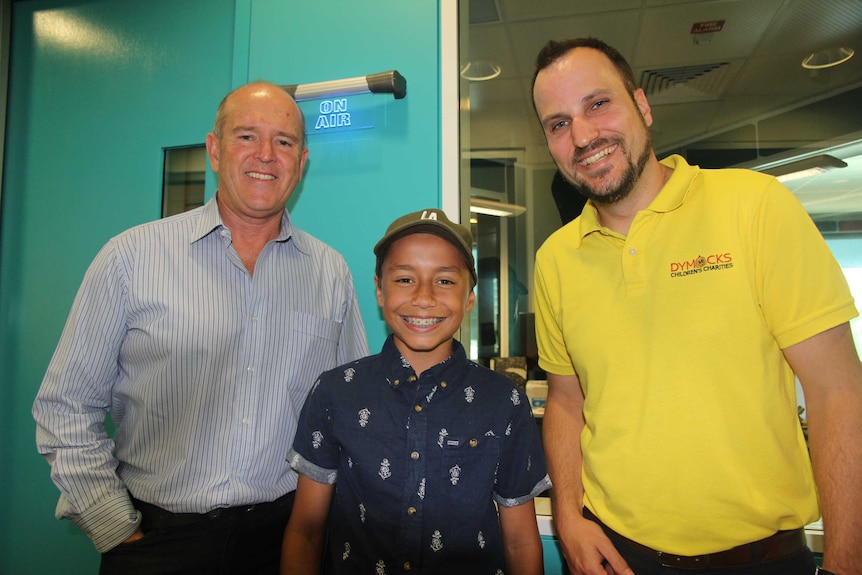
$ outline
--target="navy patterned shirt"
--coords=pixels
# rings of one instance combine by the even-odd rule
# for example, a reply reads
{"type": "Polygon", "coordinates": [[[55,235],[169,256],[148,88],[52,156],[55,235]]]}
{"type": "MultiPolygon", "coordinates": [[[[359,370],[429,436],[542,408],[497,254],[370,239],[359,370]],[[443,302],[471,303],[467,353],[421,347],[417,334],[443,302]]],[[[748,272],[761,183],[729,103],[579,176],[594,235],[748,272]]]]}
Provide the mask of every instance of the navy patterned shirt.
{"type": "Polygon", "coordinates": [[[395,346],[391,335],[379,353],[324,373],[314,387],[302,411],[289,461],[295,470],[320,483],[336,484],[331,510],[324,573],[367,573],[377,575],[400,573],[503,574],[505,567],[500,523],[494,502],[507,507],[523,504],[550,487],[538,431],[527,397],[508,378],[469,361],[461,344],[453,339],[453,353],[447,360],[423,372],[419,379],[395,346]]]}

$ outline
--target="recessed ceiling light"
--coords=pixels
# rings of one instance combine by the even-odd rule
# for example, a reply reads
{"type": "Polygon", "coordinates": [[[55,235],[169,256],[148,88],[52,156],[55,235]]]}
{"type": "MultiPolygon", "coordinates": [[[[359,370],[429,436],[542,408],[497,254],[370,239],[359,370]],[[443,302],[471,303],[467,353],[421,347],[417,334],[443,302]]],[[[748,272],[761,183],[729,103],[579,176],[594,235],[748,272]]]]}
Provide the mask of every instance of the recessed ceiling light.
{"type": "Polygon", "coordinates": [[[802,61],[802,67],[806,69],[821,69],[833,67],[848,61],[856,52],[850,48],[840,47],[820,51],[811,54],[802,61]]]}
{"type": "Polygon", "coordinates": [[[485,81],[493,79],[497,77],[501,74],[501,68],[498,64],[488,61],[478,60],[476,61],[469,61],[460,68],[460,74],[462,78],[471,81],[485,81]]]}

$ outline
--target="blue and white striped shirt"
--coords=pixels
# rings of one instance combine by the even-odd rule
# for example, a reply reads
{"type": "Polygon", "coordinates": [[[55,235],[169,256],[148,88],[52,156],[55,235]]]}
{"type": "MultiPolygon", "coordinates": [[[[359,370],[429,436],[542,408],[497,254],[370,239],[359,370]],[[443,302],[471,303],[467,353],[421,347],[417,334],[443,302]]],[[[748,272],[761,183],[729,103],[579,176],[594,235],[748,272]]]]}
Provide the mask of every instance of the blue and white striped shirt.
{"type": "Polygon", "coordinates": [[[109,241],[88,269],[33,407],[39,450],[52,465],[52,477],[61,492],[56,517],[71,519],[89,535],[100,552],[119,544],[135,530],[139,520],[128,494],[174,512],[206,512],[216,508],[271,501],[296,488],[296,475],[285,460],[293,439],[298,416],[311,385],[320,373],[369,353],[350,273],[340,253],[291,225],[287,210],[283,214],[279,238],[268,243],[260,253],[252,276],[246,270],[231,243],[231,232],[222,224],[215,197],[199,209],[130,229],[109,241]],[[109,410],[117,427],[115,439],[109,438],[102,424],[109,410]]]}

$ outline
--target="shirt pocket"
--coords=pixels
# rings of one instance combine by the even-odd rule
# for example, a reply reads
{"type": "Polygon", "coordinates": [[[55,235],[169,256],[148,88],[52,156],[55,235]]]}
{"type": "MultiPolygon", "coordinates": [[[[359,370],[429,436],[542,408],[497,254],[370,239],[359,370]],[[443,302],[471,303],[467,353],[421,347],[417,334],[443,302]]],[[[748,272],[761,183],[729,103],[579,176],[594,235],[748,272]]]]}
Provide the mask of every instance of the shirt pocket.
{"type": "Polygon", "coordinates": [[[342,328],[342,324],[322,316],[298,312],[292,312],[289,319],[290,336],[290,357],[295,363],[292,372],[296,376],[290,379],[301,388],[308,388],[320,374],[336,367],[337,350],[342,328]]]}
{"type": "Polygon", "coordinates": [[[441,493],[446,497],[459,502],[474,504],[479,501],[488,500],[493,492],[500,453],[499,438],[489,436],[455,438],[450,436],[444,443],[442,450],[440,477],[441,493]]]}

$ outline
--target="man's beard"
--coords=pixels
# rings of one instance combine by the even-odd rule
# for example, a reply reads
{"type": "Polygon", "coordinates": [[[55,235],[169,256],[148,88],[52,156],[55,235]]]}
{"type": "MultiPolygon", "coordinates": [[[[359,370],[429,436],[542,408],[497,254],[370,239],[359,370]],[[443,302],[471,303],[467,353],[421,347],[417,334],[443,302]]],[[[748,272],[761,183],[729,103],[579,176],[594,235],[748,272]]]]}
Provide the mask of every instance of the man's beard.
{"type": "MultiPolygon", "coordinates": [[[[572,181],[567,175],[566,179],[583,195],[595,203],[607,205],[611,205],[624,199],[630,194],[641,175],[651,154],[651,138],[648,130],[646,130],[646,140],[639,156],[635,162],[630,160],[618,183],[613,187],[607,186],[600,188],[593,187],[581,180],[572,181]]],[[[589,147],[595,149],[609,144],[615,143],[625,150],[624,143],[620,141],[613,142],[601,141],[589,147]]],[[[561,171],[565,176],[565,171],[561,171]]]]}

